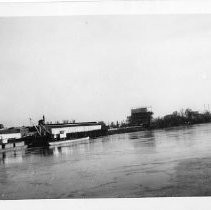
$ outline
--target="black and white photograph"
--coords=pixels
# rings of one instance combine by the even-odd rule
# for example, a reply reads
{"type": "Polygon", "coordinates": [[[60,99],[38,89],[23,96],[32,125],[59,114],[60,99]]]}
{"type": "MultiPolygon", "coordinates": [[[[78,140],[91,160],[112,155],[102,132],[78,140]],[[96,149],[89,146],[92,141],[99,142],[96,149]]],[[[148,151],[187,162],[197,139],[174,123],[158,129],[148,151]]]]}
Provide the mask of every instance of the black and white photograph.
{"type": "Polygon", "coordinates": [[[0,17],[0,200],[111,198],[148,198],[171,197],[198,197],[211,196],[211,37],[211,14],[146,14],[120,15],[111,15],[34,16],[22,16],[0,17]]]}

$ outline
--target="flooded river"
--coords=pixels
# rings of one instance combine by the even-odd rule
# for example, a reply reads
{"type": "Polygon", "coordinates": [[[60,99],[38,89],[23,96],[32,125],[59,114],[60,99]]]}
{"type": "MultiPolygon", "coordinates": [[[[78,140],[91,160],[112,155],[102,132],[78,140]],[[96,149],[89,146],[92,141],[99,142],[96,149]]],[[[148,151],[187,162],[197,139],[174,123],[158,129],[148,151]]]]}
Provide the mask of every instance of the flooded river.
{"type": "Polygon", "coordinates": [[[70,146],[46,148],[26,149],[21,151],[0,153],[0,199],[64,198],[74,198],[137,197],[174,196],[206,196],[211,195],[211,124],[205,124],[186,127],[181,127],[164,130],[144,131],[132,133],[114,135],[101,138],[72,143],[70,146]]]}

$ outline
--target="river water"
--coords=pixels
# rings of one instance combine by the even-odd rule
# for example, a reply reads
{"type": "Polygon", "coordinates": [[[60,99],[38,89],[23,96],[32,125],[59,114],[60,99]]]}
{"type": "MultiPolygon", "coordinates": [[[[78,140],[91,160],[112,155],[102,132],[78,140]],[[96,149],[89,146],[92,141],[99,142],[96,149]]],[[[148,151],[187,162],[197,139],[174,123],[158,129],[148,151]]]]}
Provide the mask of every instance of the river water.
{"type": "Polygon", "coordinates": [[[0,199],[29,199],[52,198],[76,198],[137,197],[176,196],[206,196],[211,195],[211,124],[205,124],[186,127],[180,127],[163,130],[146,131],[108,136],[101,138],[72,143],[70,146],[46,148],[26,149],[21,151],[0,153],[0,199]]]}

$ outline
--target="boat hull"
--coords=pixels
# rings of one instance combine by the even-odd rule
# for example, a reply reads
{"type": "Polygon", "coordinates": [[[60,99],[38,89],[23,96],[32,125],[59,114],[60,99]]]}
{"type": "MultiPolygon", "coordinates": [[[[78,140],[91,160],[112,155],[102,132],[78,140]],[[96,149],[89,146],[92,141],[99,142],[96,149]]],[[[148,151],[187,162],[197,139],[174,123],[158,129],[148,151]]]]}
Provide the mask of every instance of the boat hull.
{"type": "Polygon", "coordinates": [[[72,144],[70,143],[81,141],[88,140],[91,138],[87,137],[83,137],[85,138],[81,138],[75,139],[65,140],[51,141],[48,142],[49,146],[54,146],[67,145],[72,144]]]}

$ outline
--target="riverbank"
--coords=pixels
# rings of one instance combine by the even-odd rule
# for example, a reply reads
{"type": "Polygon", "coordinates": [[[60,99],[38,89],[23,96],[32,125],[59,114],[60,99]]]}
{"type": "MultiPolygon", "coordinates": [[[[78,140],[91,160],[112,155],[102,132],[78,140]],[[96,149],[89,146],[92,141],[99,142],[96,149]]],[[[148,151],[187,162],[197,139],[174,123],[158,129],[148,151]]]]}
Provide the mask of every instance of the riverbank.
{"type": "Polygon", "coordinates": [[[108,135],[120,134],[124,133],[128,133],[141,131],[152,130],[152,131],[157,130],[166,130],[176,128],[184,127],[188,127],[196,125],[200,125],[207,124],[211,123],[211,122],[206,122],[202,123],[188,124],[184,124],[172,126],[162,127],[163,128],[155,127],[145,128],[142,126],[132,126],[116,128],[108,129],[107,134],[108,135]]]}
{"type": "Polygon", "coordinates": [[[142,127],[144,126],[127,126],[129,127],[124,127],[116,128],[108,129],[107,135],[119,134],[123,133],[127,133],[141,131],[146,130],[146,129],[142,127]]]}
{"type": "Polygon", "coordinates": [[[147,122],[149,123],[145,124],[146,120],[144,116],[141,122],[140,120],[134,123],[136,124],[141,124],[146,126],[131,126],[134,124],[133,122],[129,127],[130,123],[127,124],[122,122],[120,123],[117,122],[116,124],[112,122],[108,127],[110,128],[108,132],[108,134],[116,134],[121,133],[134,132],[144,130],[166,129],[168,128],[182,126],[196,125],[199,124],[211,123],[211,115],[210,111],[207,110],[202,113],[198,111],[194,111],[188,108],[187,109],[183,109],[180,111],[175,111],[171,114],[168,114],[162,117],[159,117],[152,119],[152,116],[147,122]]]}

